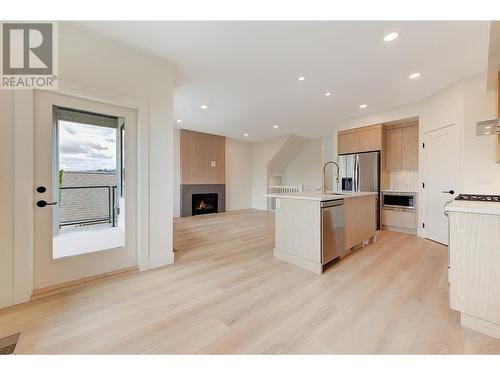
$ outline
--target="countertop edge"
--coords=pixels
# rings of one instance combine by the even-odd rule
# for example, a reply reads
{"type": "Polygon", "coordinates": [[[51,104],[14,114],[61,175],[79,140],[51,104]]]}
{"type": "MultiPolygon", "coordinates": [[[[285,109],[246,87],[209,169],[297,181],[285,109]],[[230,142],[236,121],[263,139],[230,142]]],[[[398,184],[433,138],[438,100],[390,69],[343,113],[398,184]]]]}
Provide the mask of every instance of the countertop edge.
{"type": "Polygon", "coordinates": [[[465,202],[461,201],[453,201],[445,207],[445,212],[470,213],[474,214],[478,214],[493,215],[500,216],[500,204],[491,202],[473,202],[469,201],[465,202]]]}
{"type": "Polygon", "coordinates": [[[311,193],[308,197],[307,192],[301,193],[295,193],[273,194],[262,194],[261,196],[268,198],[291,199],[303,200],[320,201],[337,200],[344,199],[348,199],[366,196],[377,195],[379,194],[376,192],[362,192],[351,194],[333,194],[319,195],[314,192],[309,192],[311,193]]]}

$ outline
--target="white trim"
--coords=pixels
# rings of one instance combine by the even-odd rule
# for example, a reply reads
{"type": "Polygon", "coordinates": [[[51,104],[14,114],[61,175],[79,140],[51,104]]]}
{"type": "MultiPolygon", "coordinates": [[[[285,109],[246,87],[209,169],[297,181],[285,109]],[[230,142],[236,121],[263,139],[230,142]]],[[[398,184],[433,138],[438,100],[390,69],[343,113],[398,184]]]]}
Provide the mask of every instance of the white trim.
{"type": "Polygon", "coordinates": [[[91,100],[107,104],[125,107],[137,111],[137,209],[139,221],[137,219],[137,258],[139,270],[143,271],[150,269],[149,262],[149,246],[150,232],[149,225],[150,211],[149,186],[149,102],[136,98],[67,81],[60,80],[57,93],[84,99],[91,100]]]}
{"type": "MultiPolygon", "coordinates": [[[[15,253],[14,266],[14,303],[24,302],[30,299],[33,288],[33,211],[34,204],[33,183],[34,168],[33,157],[33,131],[34,123],[33,108],[33,90],[17,90],[14,94],[14,161],[15,170],[14,175],[14,203],[16,208],[14,218],[14,249],[15,253]]],[[[150,198],[150,141],[149,102],[144,100],[68,81],[59,80],[59,87],[57,91],[49,90],[58,94],[129,108],[137,111],[137,210],[138,214],[137,227],[137,261],[139,270],[143,271],[168,264],[173,263],[174,259],[172,252],[157,259],[150,259],[150,223],[151,219],[150,198]]]]}
{"type": "Polygon", "coordinates": [[[323,265],[319,263],[315,263],[301,257],[274,249],[273,252],[274,258],[282,260],[309,271],[319,275],[323,274],[323,265]]]}
{"type": "Polygon", "coordinates": [[[33,132],[34,128],[33,109],[34,94],[32,90],[14,90],[14,97],[14,294],[13,303],[15,304],[29,300],[33,289],[33,207],[34,195],[33,168],[34,164],[33,153],[33,132]]]}
{"type": "Polygon", "coordinates": [[[500,339],[500,325],[462,312],[460,314],[460,321],[462,326],[470,329],[484,334],[490,336],[500,339]]]}
{"type": "Polygon", "coordinates": [[[174,263],[174,256],[173,252],[169,252],[168,254],[158,257],[153,257],[149,259],[149,265],[150,269],[161,267],[170,264],[174,263]]]}

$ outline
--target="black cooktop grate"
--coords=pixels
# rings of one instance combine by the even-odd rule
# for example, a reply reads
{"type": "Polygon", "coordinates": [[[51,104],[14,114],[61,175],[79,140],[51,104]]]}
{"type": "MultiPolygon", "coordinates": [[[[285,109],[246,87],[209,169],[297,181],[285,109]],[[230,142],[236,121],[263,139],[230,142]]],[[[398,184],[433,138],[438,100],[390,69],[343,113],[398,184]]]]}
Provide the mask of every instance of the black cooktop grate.
{"type": "Polygon", "coordinates": [[[500,195],[490,195],[470,194],[460,194],[454,199],[458,200],[471,201],[492,202],[496,202],[500,203],[500,195]]]}

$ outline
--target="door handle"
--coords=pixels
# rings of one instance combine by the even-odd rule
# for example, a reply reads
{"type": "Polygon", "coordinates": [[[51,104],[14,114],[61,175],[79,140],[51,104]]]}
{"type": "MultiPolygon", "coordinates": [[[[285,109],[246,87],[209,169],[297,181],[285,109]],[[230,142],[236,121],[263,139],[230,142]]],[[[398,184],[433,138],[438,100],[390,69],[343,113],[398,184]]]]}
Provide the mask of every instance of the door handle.
{"type": "Polygon", "coordinates": [[[52,206],[57,205],[58,202],[47,202],[44,200],[40,200],[38,201],[37,201],[36,205],[41,208],[45,207],[46,206],[52,206]]]}
{"type": "Polygon", "coordinates": [[[442,191],[442,193],[447,193],[451,195],[453,195],[455,193],[454,190],[451,190],[447,191],[442,191]]]}

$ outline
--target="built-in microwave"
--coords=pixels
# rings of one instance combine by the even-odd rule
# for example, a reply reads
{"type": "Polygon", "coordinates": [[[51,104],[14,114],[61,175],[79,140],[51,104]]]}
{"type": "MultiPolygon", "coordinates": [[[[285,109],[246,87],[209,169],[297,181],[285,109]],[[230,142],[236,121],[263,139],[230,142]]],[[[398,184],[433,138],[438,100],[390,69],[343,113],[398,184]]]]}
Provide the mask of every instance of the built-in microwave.
{"type": "Polygon", "coordinates": [[[416,198],[415,200],[416,193],[414,192],[385,191],[382,191],[382,209],[398,210],[403,211],[415,211],[416,198]]]}

